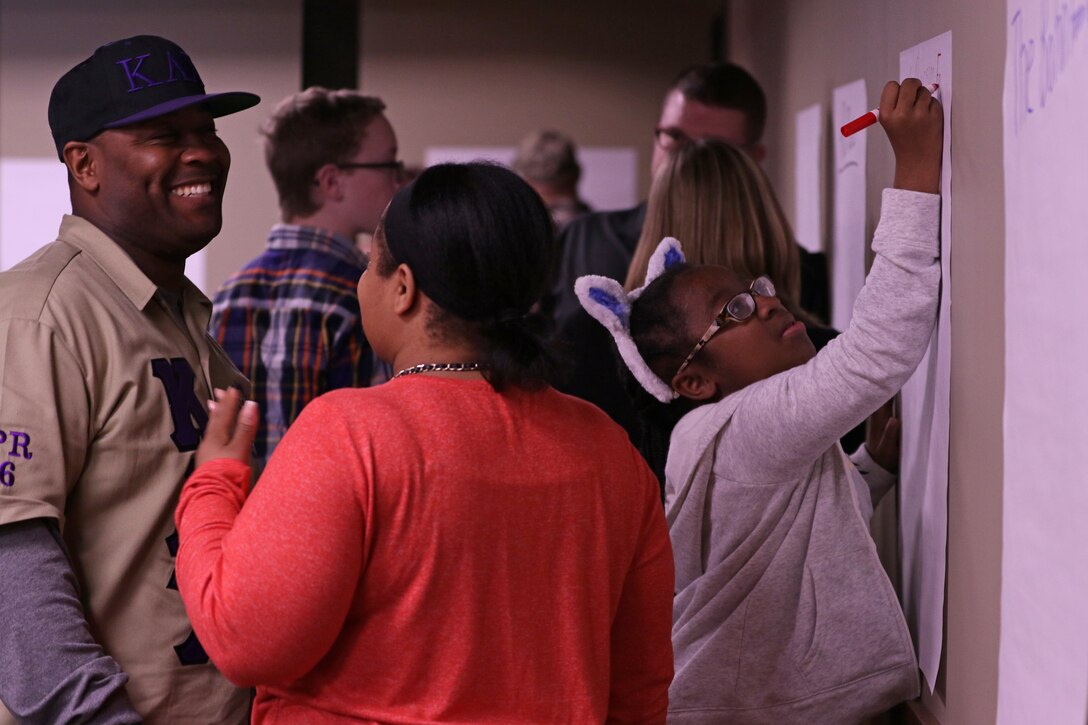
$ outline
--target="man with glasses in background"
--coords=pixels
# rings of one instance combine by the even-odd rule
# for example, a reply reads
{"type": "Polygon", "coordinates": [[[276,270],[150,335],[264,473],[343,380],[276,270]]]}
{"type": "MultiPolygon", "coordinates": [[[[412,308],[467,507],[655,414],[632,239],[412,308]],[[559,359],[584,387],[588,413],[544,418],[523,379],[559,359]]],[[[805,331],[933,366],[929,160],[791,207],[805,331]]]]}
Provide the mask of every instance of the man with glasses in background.
{"type": "MultiPolygon", "coordinates": [[[[574,282],[580,276],[594,274],[624,280],[642,230],[647,208],[645,201],[632,209],[588,213],[572,221],[559,236],[560,260],[550,298],[545,302],[556,320],[561,348],[571,360],[575,369],[560,390],[596,404],[626,429],[639,446],[642,435],[634,409],[618,375],[610,341],[600,327],[581,308],[574,293],[574,282]]],[[[709,140],[728,142],[747,152],[757,162],[767,154],[762,142],[767,112],[766,98],[758,82],[744,69],[732,63],[719,62],[694,66],[681,73],[667,90],[657,125],[651,167],[653,174],[664,164],[670,150],[685,142],[709,140]]],[[[826,318],[828,301],[826,260],[822,254],[811,254],[801,248],[802,307],[826,318]]]]}
{"type": "MultiPolygon", "coordinates": [[[[745,150],[758,162],[766,155],[761,141],[767,113],[765,96],[760,86],[748,72],[733,63],[712,63],[692,67],[681,73],[671,85],[665,96],[659,120],[654,130],[655,140],[651,164],[651,175],[664,163],[670,149],[688,140],[714,140],[727,142],[745,150]]],[[[617,279],[624,279],[643,226],[647,207],[645,201],[632,209],[591,213],[574,220],[560,235],[561,260],[554,289],[554,314],[560,326],[572,316],[583,314],[573,290],[575,280],[582,275],[597,274],[617,279]]]]}
{"type": "Polygon", "coordinates": [[[362,330],[356,287],[368,259],[356,242],[357,235],[373,233],[383,211],[402,181],[403,165],[397,158],[397,139],[380,100],[354,91],[313,87],[283,100],[262,127],[266,160],[278,192],[283,221],[272,228],[264,252],[225,282],[215,297],[209,331],[253,384],[253,399],[259,404],[260,422],[254,446],[254,479],[259,474],[286,430],[310,400],[332,389],[363,386],[385,379],[362,330]]]}

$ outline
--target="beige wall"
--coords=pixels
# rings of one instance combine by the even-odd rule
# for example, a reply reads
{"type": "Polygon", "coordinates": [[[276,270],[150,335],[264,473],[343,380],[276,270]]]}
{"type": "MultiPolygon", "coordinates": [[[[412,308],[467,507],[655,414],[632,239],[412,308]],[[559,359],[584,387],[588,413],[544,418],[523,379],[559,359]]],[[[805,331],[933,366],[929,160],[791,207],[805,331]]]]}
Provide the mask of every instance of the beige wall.
{"type": "MultiPolygon", "coordinates": [[[[953,242],[952,354],[946,660],[943,688],[926,703],[944,725],[994,723],[996,712],[1000,587],[1004,325],[1004,217],[1002,151],[1002,84],[1005,44],[1004,3],[973,0],[916,0],[907,4],[866,0],[732,0],[729,39],[733,58],[751,69],[767,89],[771,111],[767,142],[771,153],[766,165],[787,209],[793,209],[794,119],[796,112],[813,103],[822,103],[828,115],[833,88],[864,76],[874,106],[884,82],[897,78],[900,50],[952,29],[955,96],[952,123],[953,193],[952,228],[953,242]]],[[[868,212],[870,233],[879,215],[880,189],[891,182],[894,158],[880,129],[866,132],[869,156],[868,212]]]]}
{"type": "Polygon", "coordinates": [[[710,59],[711,18],[721,1],[697,0],[678,3],[632,0],[623,3],[525,0],[454,2],[443,0],[365,0],[362,22],[362,88],[387,100],[389,116],[397,130],[406,160],[421,163],[426,145],[514,145],[525,132],[548,125],[570,133],[579,145],[632,146],[639,151],[640,195],[648,188],[652,133],[666,87],[683,67],[710,59]]]}

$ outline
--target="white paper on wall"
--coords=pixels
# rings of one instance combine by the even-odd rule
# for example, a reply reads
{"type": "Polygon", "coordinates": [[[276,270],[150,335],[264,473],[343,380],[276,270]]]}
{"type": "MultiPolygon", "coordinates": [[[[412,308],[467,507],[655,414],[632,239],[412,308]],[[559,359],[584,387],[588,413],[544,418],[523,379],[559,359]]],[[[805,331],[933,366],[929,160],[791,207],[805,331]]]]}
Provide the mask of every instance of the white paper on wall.
{"type": "Polygon", "coordinates": [[[71,212],[65,167],[54,157],[38,158],[6,157],[0,159],[0,270],[7,270],[56,238],[62,215],[71,212]]]}
{"type": "Polygon", "coordinates": [[[831,325],[838,330],[845,330],[849,324],[855,301],[864,283],[866,242],[866,131],[844,138],[838,129],[867,111],[876,103],[868,104],[865,79],[860,79],[835,89],[833,93],[832,124],[834,143],[834,212],[831,258],[831,325]]]}
{"type": "Polygon", "coordinates": [[[1088,299],[1088,149],[1085,137],[1088,121],[1088,4],[1083,0],[1061,3],[1038,0],[1008,0],[1004,96],[1005,268],[1005,375],[1002,588],[997,722],[1003,725],[1026,723],[1086,723],[1088,694],[1088,480],[1083,454],[1088,437],[1088,327],[1082,322],[1088,299]]]}
{"type": "MultiPolygon", "coordinates": [[[[579,191],[581,198],[587,202],[592,209],[600,211],[631,208],[638,203],[637,183],[638,177],[638,153],[633,147],[578,147],[576,154],[582,169],[579,191]]],[[[517,149],[506,146],[450,146],[446,147],[427,147],[424,153],[424,165],[429,166],[440,163],[485,160],[511,166],[517,149]]]]}
{"type": "MultiPolygon", "coordinates": [[[[63,215],[72,212],[65,166],[54,157],[5,157],[0,160],[0,270],[7,270],[56,238],[63,215]]],[[[203,289],[205,278],[205,251],[189,257],[186,266],[186,275],[208,295],[208,290],[203,289]]]]}
{"type": "Polygon", "coordinates": [[[637,183],[638,179],[638,154],[634,148],[624,147],[585,147],[578,150],[577,155],[583,171],[580,187],[581,195],[594,210],[610,210],[631,208],[639,202],[637,183]]]}
{"type": "Polygon", "coordinates": [[[946,568],[949,408],[949,392],[951,365],[951,330],[950,307],[952,297],[950,267],[952,248],[951,144],[953,83],[952,74],[952,33],[947,32],[900,53],[900,78],[917,77],[927,86],[938,83],[944,112],[944,130],[941,184],[941,222],[940,226],[942,281],[938,320],[930,345],[916,372],[902,389],[902,457],[900,471],[900,536],[902,551],[902,591],[904,611],[914,639],[920,667],[931,693],[935,686],[942,647],[946,568]]]}
{"type": "Polygon", "coordinates": [[[819,252],[823,250],[821,202],[821,155],[823,124],[823,111],[821,105],[816,104],[799,112],[796,117],[795,198],[794,231],[798,242],[806,249],[812,252],[819,252]]]}

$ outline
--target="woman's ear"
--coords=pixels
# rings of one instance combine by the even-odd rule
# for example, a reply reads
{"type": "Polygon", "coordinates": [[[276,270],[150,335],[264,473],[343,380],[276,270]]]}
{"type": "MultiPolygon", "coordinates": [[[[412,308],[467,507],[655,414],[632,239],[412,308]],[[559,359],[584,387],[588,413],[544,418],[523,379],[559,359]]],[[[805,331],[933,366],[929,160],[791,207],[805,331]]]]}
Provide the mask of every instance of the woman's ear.
{"type": "Polygon", "coordinates": [[[418,308],[420,292],[416,284],[412,270],[405,264],[401,262],[393,272],[393,308],[395,313],[402,316],[408,315],[418,308]]]}
{"type": "Polygon", "coordinates": [[[682,372],[674,376],[671,382],[671,386],[681,397],[700,402],[716,401],[722,397],[718,384],[705,375],[696,366],[689,366],[682,372]]]}

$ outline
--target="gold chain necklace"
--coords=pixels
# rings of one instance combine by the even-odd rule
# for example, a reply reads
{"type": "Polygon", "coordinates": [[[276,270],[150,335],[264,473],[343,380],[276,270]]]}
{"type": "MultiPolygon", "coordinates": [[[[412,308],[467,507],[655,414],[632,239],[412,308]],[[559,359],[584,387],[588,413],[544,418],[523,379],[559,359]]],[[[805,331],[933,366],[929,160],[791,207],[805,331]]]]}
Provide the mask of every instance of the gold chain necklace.
{"type": "Polygon", "coordinates": [[[422,363],[402,370],[393,375],[393,379],[403,376],[426,372],[439,371],[461,372],[480,371],[482,367],[480,363],[422,363]]]}

